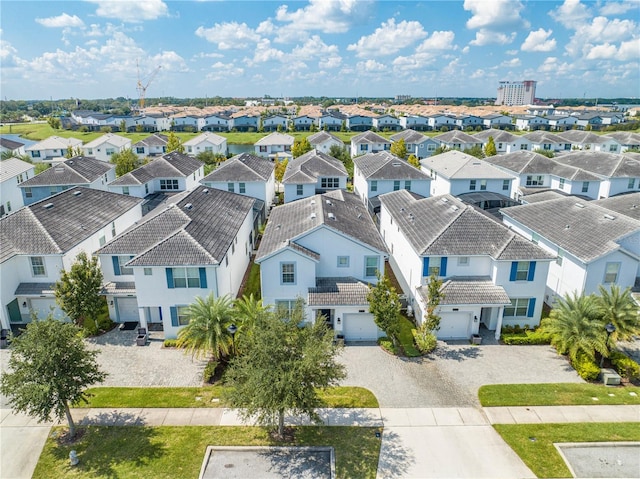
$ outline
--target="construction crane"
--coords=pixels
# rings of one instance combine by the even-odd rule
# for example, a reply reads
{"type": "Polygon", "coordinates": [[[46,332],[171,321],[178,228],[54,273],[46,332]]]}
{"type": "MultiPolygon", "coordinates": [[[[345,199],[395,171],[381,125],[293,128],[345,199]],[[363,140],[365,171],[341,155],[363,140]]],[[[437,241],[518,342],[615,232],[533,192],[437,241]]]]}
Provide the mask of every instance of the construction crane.
{"type": "Polygon", "coordinates": [[[139,97],[139,104],[138,106],[141,111],[144,107],[146,94],[146,91],[149,86],[161,68],[161,66],[156,67],[145,79],[141,78],[139,61],[137,61],[137,73],[138,77],[137,84],[137,89],[139,97]]]}

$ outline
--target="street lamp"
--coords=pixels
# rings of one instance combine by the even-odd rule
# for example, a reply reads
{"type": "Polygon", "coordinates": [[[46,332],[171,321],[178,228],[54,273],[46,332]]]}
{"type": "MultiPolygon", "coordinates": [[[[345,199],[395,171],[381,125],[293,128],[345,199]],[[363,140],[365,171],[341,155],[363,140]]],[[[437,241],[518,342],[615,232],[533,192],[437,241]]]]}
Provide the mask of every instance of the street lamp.
{"type": "MultiPolygon", "coordinates": [[[[611,334],[616,331],[616,329],[615,325],[610,322],[605,327],[605,328],[607,335],[607,347],[609,347],[609,339],[611,334]]],[[[604,359],[604,354],[601,358],[600,364],[600,368],[602,368],[604,359]]]]}
{"type": "Polygon", "coordinates": [[[231,334],[232,338],[232,347],[234,355],[235,356],[237,352],[236,353],[235,342],[235,335],[238,329],[236,325],[232,323],[232,324],[228,326],[227,331],[231,334]]]}

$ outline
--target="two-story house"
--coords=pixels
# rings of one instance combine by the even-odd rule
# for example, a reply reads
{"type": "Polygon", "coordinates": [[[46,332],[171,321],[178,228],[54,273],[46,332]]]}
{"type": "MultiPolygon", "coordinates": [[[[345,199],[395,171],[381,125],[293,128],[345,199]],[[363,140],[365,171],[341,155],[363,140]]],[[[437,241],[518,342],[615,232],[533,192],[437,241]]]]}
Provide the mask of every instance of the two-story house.
{"type": "Polygon", "coordinates": [[[319,129],[327,131],[339,131],[344,127],[346,130],[346,116],[337,111],[331,111],[329,112],[324,112],[318,119],[318,125],[319,129]]]}
{"type": "Polygon", "coordinates": [[[459,130],[453,130],[431,138],[441,147],[454,150],[461,150],[470,149],[474,147],[482,147],[482,141],[475,137],[459,130]]]}
{"type": "Polygon", "coordinates": [[[417,131],[425,131],[429,130],[428,118],[426,116],[418,115],[404,115],[399,117],[400,125],[405,129],[411,129],[417,131]]]}
{"type": "Polygon", "coordinates": [[[481,325],[494,332],[498,339],[503,325],[538,325],[541,316],[549,264],[555,256],[526,240],[471,206],[450,195],[423,198],[405,189],[381,195],[380,231],[390,252],[390,262],[415,314],[418,323],[422,323],[427,308],[428,296],[428,283],[433,275],[443,282],[441,291],[444,295],[436,312],[441,318],[440,328],[436,333],[439,339],[466,339],[477,333],[481,325]]]}
{"type": "Polygon", "coordinates": [[[231,120],[229,116],[222,113],[207,115],[204,118],[204,123],[201,129],[203,131],[210,131],[225,132],[230,130],[229,123],[230,125],[231,120]]]}
{"type": "Polygon", "coordinates": [[[290,121],[288,117],[281,115],[276,114],[265,117],[262,121],[262,127],[264,131],[268,132],[283,131],[287,131],[289,126],[290,121]]]}
{"type": "Polygon", "coordinates": [[[255,262],[260,265],[262,298],[265,305],[286,308],[291,308],[299,297],[306,302],[307,321],[313,321],[321,314],[335,333],[348,341],[374,341],[383,334],[377,327],[369,310],[367,299],[369,284],[377,282],[377,272],[383,274],[387,251],[373,221],[357,196],[340,190],[331,192],[282,205],[273,209],[259,248],[255,262]]]}
{"type": "Polygon", "coordinates": [[[140,160],[148,157],[158,156],[166,153],[168,138],[166,135],[155,133],[139,141],[132,145],[132,151],[137,155],[140,160]]]}
{"type": "Polygon", "coordinates": [[[0,154],[5,154],[9,153],[15,157],[19,157],[26,154],[25,148],[25,144],[21,142],[11,139],[3,137],[0,137],[0,154]]]}
{"type": "Polygon", "coordinates": [[[346,190],[347,185],[348,173],[342,162],[324,153],[312,150],[299,157],[289,160],[282,181],[284,188],[284,202],[286,203],[308,197],[331,190],[338,189],[346,190]]]}
{"type": "Polygon", "coordinates": [[[426,136],[419,132],[411,129],[407,129],[395,134],[390,137],[391,142],[394,143],[401,139],[404,140],[408,155],[414,154],[418,159],[425,158],[432,155],[438,147],[438,143],[431,138],[426,136]]]}
{"type": "Polygon", "coordinates": [[[191,156],[196,156],[200,153],[205,152],[209,152],[214,154],[223,155],[227,155],[227,140],[226,138],[211,132],[206,132],[184,142],[183,145],[186,153],[191,156]]]}
{"type": "Polygon", "coordinates": [[[59,280],[61,269],[70,269],[80,251],[90,255],[108,240],[132,225],[142,217],[140,199],[127,197],[104,191],[85,188],[72,188],[39,202],[31,204],[0,220],[0,305],[0,320],[3,329],[20,326],[31,321],[31,313],[42,319],[52,311],[55,318],[64,319],[65,315],[56,305],[53,290],[55,282],[59,280]]]}
{"type": "Polygon", "coordinates": [[[317,119],[308,115],[301,115],[293,118],[292,120],[294,129],[297,131],[309,131],[313,125],[318,126],[317,119]]]}
{"type": "Polygon", "coordinates": [[[346,116],[346,126],[349,131],[365,131],[369,130],[373,128],[373,117],[371,116],[359,114],[354,114],[346,116]]]}
{"type": "Polygon", "coordinates": [[[539,130],[524,134],[523,138],[527,139],[530,143],[530,147],[531,151],[540,150],[558,152],[571,150],[571,143],[560,136],[546,131],[539,130]]]}
{"type": "Polygon", "coordinates": [[[383,114],[373,118],[373,127],[381,131],[398,131],[402,129],[399,118],[389,114],[383,114]]]}
{"type": "Polygon", "coordinates": [[[291,151],[294,141],[294,137],[290,135],[277,132],[274,132],[262,138],[254,144],[255,152],[256,155],[274,160],[276,157],[280,159],[291,158],[291,151]]]}
{"type": "Polygon", "coordinates": [[[82,147],[82,141],[75,138],[64,138],[57,136],[52,136],[25,148],[26,153],[30,158],[33,163],[47,163],[63,161],[69,150],[75,154],[76,150],[82,147]]]}
{"type": "Polygon", "coordinates": [[[328,154],[332,146],[336,146],[340,148],[344,148],[344,143],[341,139],[327,131],[321,131],[311,135],[307,138],[310,144],[316,151],[328,154]]]}
{"type": "Polygon", "coordinates": [[[13,157],[0,162],[0,217],[4,216],[20,208],[25,204],[19,186],[22,183],[34,177],[34,165],[13,157]]]}
{"type": "Polygon", "coordinates": [[[131,140],[116,134],[109,133],[99,137],[83,146],[82,149],[85,156],[93,157],[104,162],[109,162],[111,159],[111,155],[122,152],[127,149],[131,149],[131,140]]]}
{"type": "Polygon", "coordinates": [[[481,116],[482,121],[484,128],[509,129],[513,128],[512,122],[512,118],[510,116],[497,113],[498,114],[492,114],[481,116]]]}
{"type": "Polygon", "coordinates": [[[351,138],[350,147],[351,156],[354,157],[360,155],[390,150],[391,145],[391,141],[372,131],[366,131],[351,138]]]}
{"type": "Polygon", "coordinates": [[[506,153],[513,150],[520,151],[520,145],[518,143],[521,137],[513,134],[508,131],[492,128],[472,135],[478,140],[481,141],[483,150],[485,149],[489,141],[489,137],[493,139],[496,149],[497,154],[506,153]]]}

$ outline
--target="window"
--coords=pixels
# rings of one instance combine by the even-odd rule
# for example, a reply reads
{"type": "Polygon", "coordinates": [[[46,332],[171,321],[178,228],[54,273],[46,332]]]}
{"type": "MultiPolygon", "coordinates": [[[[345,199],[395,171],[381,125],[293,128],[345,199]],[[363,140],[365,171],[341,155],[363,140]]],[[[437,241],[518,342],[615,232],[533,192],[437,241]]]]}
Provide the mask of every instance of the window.
{"type": "Polygon", "coordinates": [[[590,182],[587,181],[583,182],[581,191],[585,193],[588,192],[589,188],[589,183],[590,182]]]}
{"type": "Polygon", "coordinates": [[[152,276],[153,274],[153,269],[148,267],[145,267],[144,270],[144,275],[147,276],[152,276]]]}
{"type": "Polygon", "coordinates": [[[239,183],[239,193],[243,194],[246,193],[246,184],[244,183],[239,183]]]}
{"type": "Polygon", "coordinates": [[[296,184],[296,195],[299,196],[303,195],[303,186],[302,184],[298,184],[297,186],[296,184]]]}
{"type": "Polygon", "coordinates": [[[393,191],[398,191],[400,188],[400,181],[398,180],[394,180],[393,185],[393,191]]]}
{"type": "Polygon", "coordinates": [[[337,259],[337,266],[340,267],[349,267],[349,256],[338,256],[337,259]]]}
{"type": "Polygon", "coordinates": [[[503,180],[502,190],[506,191],[509,190],[510,184],[510,180],[503,180]]]}
{"type": "Polygon", "coordinates": [[[176,308],[177,312],[178,325],[182,326],[187,325],[189,324],[189,320],[190,320],[188,312],[189,312],[189,306],[179,306],[176,308]]]}
{"type": "Polygon", "coordinates": [[[112,237],[115,237],[116,235],[116,231],[115,222],[112,222],[111,227],[111,233],[112,237]]]}
{"type": "Polygon", "coordinates": [[[429,262],[428,275],[430,276],[434,276],[439,277],[440,275],[440,266],[441,262],[440,258],[429,258],[429,262]]]}
{"type": "Polygon", "coordinates": [[[526,261],[518,261],[517,264],[515,277],[515,281],[527,281],[529,276],[530,262],[526,261]]]}
{"type": "Polygon", "coordinates": [[[564,252],[562,249],[558,248],[557,252],[556,263],[556,264],[561,266],[563,264],[564,252]]]}
{"type": "Polygon", "coordinates": [[[472,190],[476,190],[476,180],[470,180],[469,189],[472,190]]]}
{"type": "Polygon", "coordinates": [[[32,158],[40,158],[41,154],[40,151],[31,151],[31,154],[32,158]]]}
{"type": "Polygon", "coordinates": [[[609,150],[611,152],[617,152],[617,145],[610,145],[609,150]]]}
{"type": "Polygon", "coordinates": [[[635,186],[635,178],[630,178],[628,181],[628,189],[633,189],[635,186]]]}
{"type": "Polygon", "coordinates": [[[526,186],[543,186],[544,182],[544,179],[542,175],[538,175],[532,176],[534,175],[530,175],[526,177],[526,186]]]}
{"type": "Polygon", "coordinates": [[[144,154],[145,152],[145,151],[144,147],[136,147],[136,153],[139,154],[144,154]]]}
{"type": "Polygon", "coordinates": [[[410,180],[406,180],[404,183],[404,189],[411,191],[411,182],[410,180]]]}
{"type": "Polygon", "coordinates": [[[148,183],[145,183],[145,195],[149,194],[149,187],[148,183]]]}
{"type": "Polygon", "coordinates": [[[281,269],[281,284],[287,284],[291,285],[296,283],[295,278],[295,263],[281,263],[280,267],[281,269]]]}
{"type": "Polygon", "coordinates": [[[267,152],[267,146],[259,146],[259,152],[267,152]]]}
{"type": "Polygon", "coordinates": [[[563,190],[565,185],[565,180],[564,178],[560,178],[559,181],[559,189],[563,190]]]}
{"type": "Polygon", "coordinates": [[[234,192],[234,183],[230,183],[232,182],[228,183],[227,187],[229,192],[234,192]]]}
{"type": "Polygon", "coordinates": [[[360,151],[367,151],[368,149],[368,145],[366,144],[361,144],[360,147],[360,151]]]}
{"type": "Polygon", "coordinates": [[[321,188],[339,188],[339,178],[321,178],[321,188]]]}
{"type": "Polygon", "coordinates": [[[125,267],[125,264],[133,257],[129,256],[117,256],[119,274],[122,275],[133,275],[133,269],[130,267],[125,267]]]}
{"type": "Polygon", "coordinates": [[[275,303],[276,310],[286,312],[286,316],[284,313],[281,317],[290,318],[295,308],[296,304],[296,300],[276,300],[275,303]]]}
{"type": "Polygon", "coordinates": [[[480,181],[480,191],[481,189],[483,191],[487,189],[487,180],[485,179],[481,180],[480,181]]]}
{"type": "Polygon", "coordinates": [[[173,284],[174,288],[200,288],[200,279],[199,268],[172,268],[173,274],[173,284]]]}
{"type": "Polygon", "coordinates": [[[106,245],[106,239],[104,235],[104,234],[99,237],[99,245],[100,247],[104,246],[105,243],[106,245]]]}
{"type": "Polygon", "coordinates": [[[468,266],[469,264],[469,257],[458,257],[458,266],[468,266]]]}
{"type": "Polygon", "coordinates": [[[378,188],[377,180],[372,180],[371,183],[371,192],[377,192],[378,188]]]}
{"type": "Polygon", "coordinates": [[[620,268],[620,262],[608,262],[605,267],[604,284],[609,284],[616,283],[617,281],[620,268]]]}
{"type": "Polygon", "coordinates": [[[32,198],[32,191],[31,187],[25,187],[24,189],[25,197],[28,198],[32,198]]]}
{"type": "Polygon", "coordinates": [[[43,257],[30,257],[30,262],[32,271],[32,275],[35,277],[42,276],[46,276],[46,272],[45,268],[44,259],[43,257]]]}
{"type": "Polygon", "coordinates": [[[205,146],[204,149],[205,152],[213,152],[213,147],[211,146],[205,146]]]}
{"type": "Polygon", "coordinates": [[[538,244],[540,239],[540,237],[538,233],[532,232],[532,236],[531,240],[534,244],[538,244]]]}
{"type": "Polygon", "coordinates": [[[130,195],[129,187],[127,186],[123,186],[122,191],[123,195],[130,195]]]}
{"type": "Polygon", "coordinates": [[[113,148],[106,148],[106,155],[109,156],[110,156],[115,153],[115,149],[113,148]]]}
{"type": "Polygon", "coordinates": [[[528,150],[528,145],[526,144],[521,144],[520,146],[520,150],[528,150]]]}
{"type": "Polygon", "coordinates": [[[161,179],[160,182],[160,189],[163,190],[178,190],[179,186],[178,185],[178,180],[176,179],[161,179]]]}
{"type": "Polygon", "coordinates": [[[518,298],[514,299],[511,299],[511,305],[505,306],[504,310],[503,317],[526,317],[528,314],[530,302],[530,298],[518,298]]]}
{"type": "Polygon", "coordinates": [[[379,269],[379,256],[366,256],[365,259],[365,277],[375,277],[376,273],[379,269]]]}
{"type": "Polygon", "coordinates": [[[546,150],[551,150],[551,144],[543,144],[543,149],[546,150]]]}

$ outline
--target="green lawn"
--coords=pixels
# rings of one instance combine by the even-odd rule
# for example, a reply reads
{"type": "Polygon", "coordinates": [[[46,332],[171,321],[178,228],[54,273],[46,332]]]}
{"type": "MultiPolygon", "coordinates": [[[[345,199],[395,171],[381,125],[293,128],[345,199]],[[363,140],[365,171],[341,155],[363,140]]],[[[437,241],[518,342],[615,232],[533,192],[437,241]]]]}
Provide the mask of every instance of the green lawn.
{"type": "MultiPolygon", "coordinates": [[[[334,446],[337,478],[375,478],[381,440],[374,435],[382,428],[346,427],[299,427],[295,429],[295,439],[293,443],[280,443],[270,439],[267,428],[257,427],[202,427],[186,426],[182,427],[97,426],[86,428],[83,437],[74,445],[60,446],[54,438],[48,438],[32,478],[41,479],[56,477],[75,478],[94,478],[98,477],[121,478],[198,478],[207,445],[281,445],[334,446]],[[70,468],[68,455],[71,449],[77,450],[80,462],[78,466],[70,468]]],[[[65,428],[57,427],[52,430],[59,433],[65,428]]]]}
{"type": "Polygon", "coordinates": [[[400,320],[400,327],[399,340],[404,351],[405,356],[410,357],[417,357],[422,355],[415,345],[412,330],[417,327],[404,315],[400,314],[399,316],[400,320]]]}
{"type": "Polygon", "coordinates": [[[577,423],[573,424],[540,424],[512,425],[498,424],[493,426],[510,447],[515,451],[529,468],[539,477],[547,478],[564,477],[571,477],[571,474],[553,444],[562,442],[640,441],[640,428],[637,423],[577,423]]]}
{"type": "Polygon", "coordinates": [[[261,299],[260,273],[260,265],[256,264],[252,262],[250,268],[250,272],[246,283],[242,292],[239,297],[246,296],[248,297],[252,293],[256,299],[261,299]]]}
{"type": "Polygon", "coordinates": [[[627,405],[640,404],[640,387],[627,386],[623,387],[605,387],[604,385],[577,383],[561,383],[557,384],[522,384],[500,385],[486,385],[479,388],[479,400],[483,407],[500,406],[538,406],[561,405],[627,405]],[[636,396],[628,394],[635,392],[636,396]]]}
{"type": "MultiPolygon", "coordinates": [[[[94,396],[89,398],[89,402],[77,405],[82,408],[141,408],[145,407],[158,408],[188,408],[225,407],[221,401],[211,401],[215,399],[219,399],[223,390],[223,386],[208,386],[206,387],[159,387],[155,388],[111,387],[104,387],[92,388],[87,391],[94,396]]],[[[320,392],[320,396],[326,403],[326,407],[363,408],[379,408],[376,397],[368,389],[357,387],[335,387],[320,392]]]]}

